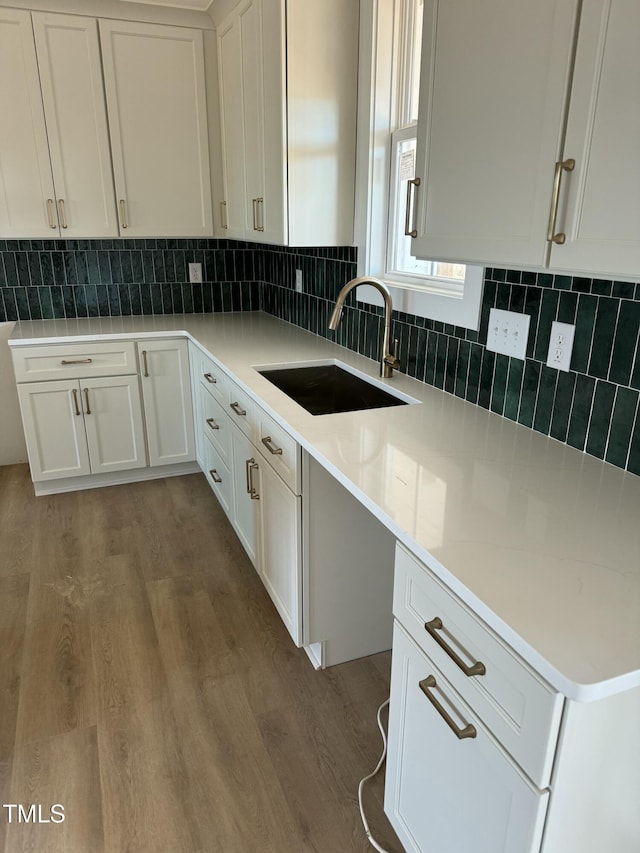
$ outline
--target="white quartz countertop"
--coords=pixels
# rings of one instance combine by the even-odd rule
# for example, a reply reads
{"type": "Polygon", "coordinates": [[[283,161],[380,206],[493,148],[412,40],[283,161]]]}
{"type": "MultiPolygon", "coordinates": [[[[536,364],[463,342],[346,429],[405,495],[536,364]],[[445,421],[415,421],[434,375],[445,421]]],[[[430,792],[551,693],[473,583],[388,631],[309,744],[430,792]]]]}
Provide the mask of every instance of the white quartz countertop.
{"type": "Polygon", "coordinates": [[[36,321],[16,323],[9,346],[62,342],[70,337],[97,340],[128,337],[141,338],[185,333],[232,374],[235,379],[320,462],[555,688],[573,700],[591,701],[640,685],[640,478],[434,388],[397,373],[383,382],[420,400],[419,404],[352,413],[312,416],[255,371],[255,367],[334,358],[377,378],[377,363],[260,312],[227,314],[36,321]]]}

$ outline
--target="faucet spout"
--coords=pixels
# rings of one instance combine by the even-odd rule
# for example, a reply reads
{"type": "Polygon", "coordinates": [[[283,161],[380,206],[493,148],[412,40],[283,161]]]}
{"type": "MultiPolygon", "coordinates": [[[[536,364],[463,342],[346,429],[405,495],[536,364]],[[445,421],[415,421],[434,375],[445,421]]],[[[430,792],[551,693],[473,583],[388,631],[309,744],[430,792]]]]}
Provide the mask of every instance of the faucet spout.
{"type": "Polygon", "coordinates": [[[329,329],[335,331],[341,319],[344,302],[347,295],[356,287],[364,284],[374,286],[381,294],[384,301],[384,331],[381,350],[380,365],[380,374],[384,379],[392,376],[394,368],[398,369],[400,364],[397,354],[397,342],[393,353],[390,348],[391,330],[392,302],[390,293],[386,285],[381,281],[375,278],[365,277],[357,277],[345,284],[339,293],[329,321],[329,329]]]}

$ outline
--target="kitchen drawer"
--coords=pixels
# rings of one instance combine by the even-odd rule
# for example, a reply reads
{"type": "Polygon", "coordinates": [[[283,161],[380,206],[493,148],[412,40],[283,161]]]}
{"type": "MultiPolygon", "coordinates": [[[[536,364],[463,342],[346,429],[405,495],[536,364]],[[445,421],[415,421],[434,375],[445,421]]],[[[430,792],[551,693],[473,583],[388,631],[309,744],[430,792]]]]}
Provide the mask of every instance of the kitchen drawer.
{"type": "Polygon", "coordinates": [[[388,750],[385,784],[385,810],[405,849],[414,853],[532,853],[539,850],[550,793],[536,788],[439,670],[396,622],[394,627],[388,750]]]}
{"type": "Polygon", "coordinates": [[[228,390],[227,379],[226,375],[219,366],[198,349],[194,347],[192,351],[193,355],[193,360],[192,371],[202,385],[208,388],[221,404],[225,406],[228,390]]]}
{"type": "Polygon", "coordinates": [[[255,441],[256,433],[257,406],[250,397],[229,379],[226,410],[232,422],[236,424],[245,434],[251,441],[255,441]]]}
{"type": "Polygon", "coordinates": [[[116,341],[108,342],[45,345],[14,348],[12,352],[15,372],[17,382],[56,380],[71,378],[84,378],[95,376],[129,375],[138,373],[135,351],[135,344],[131,342],[116,341]]]}
{"type": "Polygon", "coordinates": [[[198,409],[200,422],[196,427],[207,437],[216,448],[225,463],[229,465],[230,455],[230,438],[231,422],[223,407],[217,399],[212,395],[207,387],[200,386],[198,390],[200,395],[200,405],[198,409]]]}
{"type": "Polygon", "coordinates": [[[280,426],[269,416],[258,408],[257,419],[257,445],[265,459],[296,495],[301,495],[301,453],[299,444],[280,426]]]}
{"type": "Polygon", "coordinates": [[[554,691],[470,610],[463,604],[420,562],[398,544],[396,550],[393,611],[396,618],[430,657],[493,733],[538,786],[545,788],[549,783],[562,710],[562,696],[554,691]],[[485,674],[466,674],[462,666],[472,667],[474,663],[483,663],[485,674]],[[458,656],[459,663],[455,662],[447,648],[458,656]],[[433,623],[437,619],[441,621],[426,629],[425,622],[433,623]]]}
{"type": "Polygon", "coordinates": [[[205,464],[204,473],[210,485],[226,514],[230,517],[231,513],[232,487],[232,481],[230,471],[226,464],[222,460],[217,450],[209,440],[205,437],[204,444],[204,450],[205,464]]]}

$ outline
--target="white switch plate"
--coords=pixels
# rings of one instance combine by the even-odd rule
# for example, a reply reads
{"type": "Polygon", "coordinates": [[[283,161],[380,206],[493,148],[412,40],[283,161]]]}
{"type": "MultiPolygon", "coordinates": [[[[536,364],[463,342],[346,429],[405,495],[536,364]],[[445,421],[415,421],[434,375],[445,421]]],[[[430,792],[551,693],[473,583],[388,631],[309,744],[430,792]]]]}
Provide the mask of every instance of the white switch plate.
{"type": "Polygon", "coordinates": [[[302,270],[296,268],[295,273],[295,289],[297,293],[302,293],[303,289],[303,281],[302,270]]]}
{"type": "Polygon", "coordinates": [[[515,358],[524,360],[526,356],[527,341],[529,332],[530,315],[493,308],[490,311],[486,348],[489,350],[515,358]]]}
{"type": "Polygon", "coordinates": [[[198,284],[202,282],[202,267],[201,263],[189,263],[189,282],[198,284]]]}
{"type": "Polygon", "coordinates": [[[575,325],[567,324],[554,321],[552,326],[547,361],[547,366],[551,367],[564,371],[569,371],[575,332],[575,325]]]}

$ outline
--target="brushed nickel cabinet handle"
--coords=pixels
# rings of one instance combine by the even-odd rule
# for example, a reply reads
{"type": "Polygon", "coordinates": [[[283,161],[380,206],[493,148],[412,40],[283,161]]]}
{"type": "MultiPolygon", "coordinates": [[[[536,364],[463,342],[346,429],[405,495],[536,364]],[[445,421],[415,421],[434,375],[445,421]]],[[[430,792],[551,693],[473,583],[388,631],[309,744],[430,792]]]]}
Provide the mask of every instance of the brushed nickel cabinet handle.
{"type": "Polygon", "coordinates": [[[247,413],[246,410],[242,409],[237,401],[233,401],[235,402],[230,403],[230,408],[234,411],[236,415],[241,416],[246,416],[247,413]]]}
{"type": "Polygon", "coordinates": [[[457,737],[459,739],[474,738],[478,735],[475,727],[469,723],[462,729],[458,727],[453,719],[431,692],[431,689],[436,687],[436,678],[432,675],[429,676],[418,683],[421,690],[438,713],[457,737]]]}
{"type": "Polygon", "coordinates": [[[259,500],[260,497],[253,483],[253,471],[259,468],[258,464],[255,461],[252,457],[249,461],[248,469],[249,475],[250,494],[251,500],[259,500]]]}
{"type": "Polygon", "coordinates": [[[216,430],[220,429],[220,426],[215,422],[214,418],[206,418],[206,422],[208,425],[212,430],[216,430]]]}
{"type": "Polygon", "coordinates": [[[264,197],[260,197],[256,199],[256,214],[260,213],[257,217],[257,221],[261,224],[256,224],[256,230],[260,232],[264,232],[264,197]]]}
{"type": "Polygon", "coordinates": [[[247,494],[251,494],[251,488],[249,472],[249,467],[250,463],[255,461],[252,459],[247,459],[245,462],[246,487],[247,494]]]}
{"type": "Polygon", "coordinates": [[[126,208],[126,203],[125,199],[119,199],[119,205],[121,224],[122,228],[125,229],[128,227],[128,224],[126,208]]]}
{"type": "Polygon", "coordinates": [[[572,172],[575,167],[575,159],[568,159],[556,162],[555,167],[551,206],[548,226],[547,241],[560,245],[564,244],[566,239],[566,234],[562,232],[555,233],[558,210],[561,185],[562,171],[572,172]]]}
{"type": "Polygon", "coordinates": [[[417,230],[414,228],[410,230],[410,224],[412,220],[411,215],[412,186],[416,187],[420,187],[420,178],[415,178],[407,180],[407,191],[405,215],[405,225],[404,232],[405,236],[410,236],[414,238],[417,236],[417,230]]]}
{"type": "Polygon", "coordinates": [[[204,373],[203,375],[206,380],[211,384],[215,384],[217,383],[217,379],[210,373],[204,373]]]}
{"type": "Polygon", "coordinates": [[[143,349],[142,353],[143,361],[143,376],[146,378],[150,377],[149,376],[148,362],[147,351],[143,349]]]}
{"type": "Polygon", "coordinates": [[[82,413],[79,406],[78,395],[77,389],[73,388],[72,391],[75,413],[76,416],[80,416],[82,413]]]}
{"type": "Polygon", "coordinates": [[[276,455],[282,455],[283,451],[282,449],[274,445],[272,440],[270,436],[266,436],[261,439],[264,446],[268,449],[271,454],[276,455]]]}
{"type": "Polygon", "coordinates": [[[65,203],[63,197],[58,200],[58,213],[60,224],[63,229],[67,229],[67,225],[65,209],[65,203]]]}
{"type": "Polygon", "coordinates": [[[87,388],[83,388],[84,392],[86,405],[86,414],[91,416],[92,412],[90,407],[89,396],[89,392],[87,388]]]}
{"type": "Polygon", "coordinates": [[[220,209],[221,225],[222,229],[228,229],[227,208],[227,201],[220,201],[220,209]]]}
{"type": "Polygon", "coordinates": [[[50,198],[46,200],[47,211],[47,215],[50,229],[57,230],[57,224],[55,220],[54,211],[54,199],[50,198]]]}
{"type": "Polygon", "coordinates": [[[443,630],[443,623],[440,617],[436,617],[432,620],[425,623],[425,629],[434,640],[464,673],[468,677],[486,674],[486,667],[482,662],[478,661],[469,666],[461,658],[446,642],[441,635],[436,632],[443,630]]]}
{"type": "Polygon", "coordinates": [[[210,469],[209,472],[212,478],[215,483],[221,483],[222,479],[218,474],[216,469],[210,469]]]}
{"type": "Polygon", "coordinates": [[[60,363],[63,365],[89,364],[92,363],[92,358],[86,358],[84,359],[78,359],[70,360],[62,359],[60,363]]]}
{"type": "Polygon", "coordinates": [[[252,201],[253,228],[255,231],[259,230],[257,224],[257,208],[258,198],[253,198],[252,201]]]}

